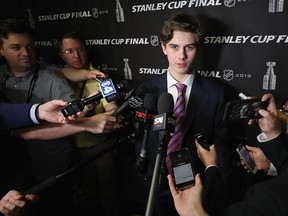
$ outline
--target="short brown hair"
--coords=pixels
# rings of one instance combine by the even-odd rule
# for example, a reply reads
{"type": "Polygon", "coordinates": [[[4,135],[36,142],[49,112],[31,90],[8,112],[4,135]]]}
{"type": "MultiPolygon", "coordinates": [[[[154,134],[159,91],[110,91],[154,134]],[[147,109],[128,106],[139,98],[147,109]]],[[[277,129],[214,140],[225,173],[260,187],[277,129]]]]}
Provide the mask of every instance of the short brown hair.
{"type": "Polygon", "coordinates": [[[166,20],[163,25],[160,32],[160,38],[161,42],[165,45],[173,38],[173,32],[176,31],[190,32],[194,34],[195,34],[198,43],[202,34],[202,32],[199,20],[194,16],[190,15],[181,12],[179,13],[175,13],[166,20]]]}
{"type": "Polygon", "coordinates": [[[83,43],[83,47],[85,47],[84,41],[79,34],[78,35],[75,31],[71,31],[69,32],[65,32],[67,33],[63,34],[59,40],[59,48],[60,52],[63,44],[63,40],[65,39],[69,39],[67,38],[73,39],[80,42],[82,45],[83,43]]]}

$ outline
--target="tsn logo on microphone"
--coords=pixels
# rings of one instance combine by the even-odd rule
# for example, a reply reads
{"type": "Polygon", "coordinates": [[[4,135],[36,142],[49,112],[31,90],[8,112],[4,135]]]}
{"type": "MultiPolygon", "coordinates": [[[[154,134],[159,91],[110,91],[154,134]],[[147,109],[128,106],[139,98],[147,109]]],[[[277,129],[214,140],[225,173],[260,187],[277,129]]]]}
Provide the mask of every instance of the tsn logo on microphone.
{"type": "Polygon", "coordinates": [[[175,128],[175,119],[167,114],[168,113],[163,113],[165,114],[156,115],[154,118],[153,127],[153,131],[166,130],[170,132],[174,132],[175,128]]]}

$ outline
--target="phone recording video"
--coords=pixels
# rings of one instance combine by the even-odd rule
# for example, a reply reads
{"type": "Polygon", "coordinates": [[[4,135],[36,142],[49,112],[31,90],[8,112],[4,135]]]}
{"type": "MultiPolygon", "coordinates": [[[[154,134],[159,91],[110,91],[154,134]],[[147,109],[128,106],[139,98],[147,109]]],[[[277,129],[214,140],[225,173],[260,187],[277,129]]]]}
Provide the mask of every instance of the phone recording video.
{"type": "Polygon", "coordinates": [[[172,171],[174,182],[175,188],[178,190],[183,190],[192,186],[195,184],[195,177],[190,156],[190,151],[186,148],[182,148],[182,149],[175,151],[170,154],[171,163],[172,167],[172,171]]]}
{"type": "Polygon", "coordinates": [[[230,121],[246,119],[257,119],[263,117],[258,113],[260,109],[267,109],[268,103],[269,102],[262,102],[261,99],[257,98],[258,99],[249,99],[233,101],[229,101],[226,105],[224,115],[223,117],[224,121],[230,121]]]}

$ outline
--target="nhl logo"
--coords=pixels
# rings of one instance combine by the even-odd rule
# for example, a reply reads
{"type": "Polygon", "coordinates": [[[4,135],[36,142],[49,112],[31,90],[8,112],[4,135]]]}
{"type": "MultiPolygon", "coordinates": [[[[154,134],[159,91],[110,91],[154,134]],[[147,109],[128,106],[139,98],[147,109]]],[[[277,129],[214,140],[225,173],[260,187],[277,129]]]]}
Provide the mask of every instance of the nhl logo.
{"type": "Polygon", "coordinates": [[[92,8],[91,12],[92,10],[92,17],[94,18],[98,18],[99,17],[99,13],[97,8],[92,8]]]}
{"type": "Polygon", "coordinates": [[[150,38],[150,42],[152,46],[158,46],[159,44],[158,36],[156,35],[151,35],[150,38]]]}
{"type": "Polygon", "coordinates": [[[236,1],[237,0],[224,0],[224,5],[229,8],[233,7],[234,5],[235,7],[236,1]]]}
{"type": "Polygon", "coordinates": [[[229,69],[225,69],[223,72],[223,79],[227,81],[232,81],[234,78],[234,74],[233,70],[229,69]]]}

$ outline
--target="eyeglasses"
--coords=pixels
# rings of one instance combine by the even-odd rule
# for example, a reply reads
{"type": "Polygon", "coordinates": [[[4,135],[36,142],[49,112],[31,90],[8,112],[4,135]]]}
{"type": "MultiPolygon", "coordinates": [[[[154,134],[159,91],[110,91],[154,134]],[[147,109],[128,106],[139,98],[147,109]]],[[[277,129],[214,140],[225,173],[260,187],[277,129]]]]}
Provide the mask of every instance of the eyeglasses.
{"type": "Polygon", "coordinates": [[[83,52],[86,50],[82,47],[74,50],[72,49],[68,49],[62,52],[64,54],[71,55],[75,52],[79,53],[78,54],[83,52]]]}

